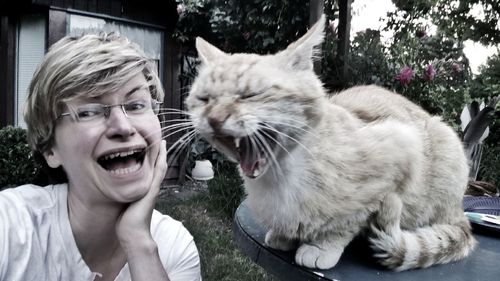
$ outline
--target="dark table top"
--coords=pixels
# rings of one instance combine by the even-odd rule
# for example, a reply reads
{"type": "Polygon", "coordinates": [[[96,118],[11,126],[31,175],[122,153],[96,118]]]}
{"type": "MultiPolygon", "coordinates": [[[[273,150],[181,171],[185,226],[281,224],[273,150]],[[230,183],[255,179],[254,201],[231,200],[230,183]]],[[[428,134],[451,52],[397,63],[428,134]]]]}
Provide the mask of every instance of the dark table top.
{"type": "Polygon", "coordinates": [[[266,229],[257,222],[248,206],[245,200],[237,210],[235,215],[233,229],[236,241],[242,251],[258,264],[281,280],[293,281],[298,280],[319,280],[362,281],[367,280],[374,281],[378,280],[393,281],[399,280],[404,281],[439,281],[443,280],[464,281],[487,281],[500,280],[500,233],[477,228],[474,229],[474,235],[479,242],[478,246],[468,258],[460,261],[443,265],[438,265],[423,269],[399,272],[392,272],[377,264],[376,260],[371,257],[372,252],[367,242],[363,239],[355,239],[345,250],[339,262],[334,268],[327,270],[310,269],[296,265],[294,261],[295,251],[284,252],[264,246],[264,240],[266,229]]]}

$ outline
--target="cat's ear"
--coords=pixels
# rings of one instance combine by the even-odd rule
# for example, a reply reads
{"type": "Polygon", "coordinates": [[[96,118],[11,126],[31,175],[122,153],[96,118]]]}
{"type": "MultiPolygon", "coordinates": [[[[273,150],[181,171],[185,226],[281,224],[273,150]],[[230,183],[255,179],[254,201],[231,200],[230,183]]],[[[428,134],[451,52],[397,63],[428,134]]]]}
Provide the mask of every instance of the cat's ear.
{"type": "Polygon", "coordinates": [[[325,33],[324,31],[325,25],[325,15],[323,14],[320,18],[308,31],[308,32],[296,41],[292,43],[283,51],[279,54],[282,58],[284,63],[293,69],[300,70],[313,70],[313,60],[315,57],[317,51],[319,51],[317,48],[323,41],[325,33]]]}
{"type": "Polygon", "coordinates": [[[216,60],[218,57],[226,55],[226,54],[216,47],[212,45],[203,39],[199,37],[197,37],[195,43],[198,54],[203,64],[208,64],[212,61],[216,60]]]}

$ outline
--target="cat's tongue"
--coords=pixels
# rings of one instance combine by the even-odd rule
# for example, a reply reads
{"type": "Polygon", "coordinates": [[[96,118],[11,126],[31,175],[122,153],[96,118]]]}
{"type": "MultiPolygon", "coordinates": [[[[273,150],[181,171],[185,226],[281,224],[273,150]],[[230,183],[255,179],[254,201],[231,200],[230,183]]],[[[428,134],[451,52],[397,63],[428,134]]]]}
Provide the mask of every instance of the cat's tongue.
{"type": "Polygon", "coordinates": [[[248,177],[253,178],[257,177],[260,173],[259,165],[261,161],[260,162],[261,158],[259,154],[252,151],[247,151],[241,154],[240,166],[244,174],[248,177]]]}
{"type": "Polygon", "coordinates": [[[258,174],[254,173],[257,171],[259,161],[258,160],[254,161],[247,161],[247,159],[244,160],[240,162],[240,166],[245,175],[251,178],[255,178],[258,174]]]}

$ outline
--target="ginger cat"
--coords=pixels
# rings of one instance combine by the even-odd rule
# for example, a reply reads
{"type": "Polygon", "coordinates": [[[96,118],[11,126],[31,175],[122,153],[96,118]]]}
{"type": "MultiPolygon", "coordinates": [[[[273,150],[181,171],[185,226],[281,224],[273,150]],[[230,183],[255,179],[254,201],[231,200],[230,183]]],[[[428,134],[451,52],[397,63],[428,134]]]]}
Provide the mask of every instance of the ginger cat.
{"type": "Polygon", "coordinates": [[[450,262],[464,258],[472,251],[476,243],[471,233],[470,225],[463,213],[462,200],[468,179],[468,166],[460,140],[454,131],[437,117],[432,116],[402,96],[376,86],[358,86],[336,94],[329,98],[313,70],[314,48],[323,42],[325,21],[323,17],[301,38],[282,51],[272,55],[240,54],[227,54],[198,37],[196,45],[202,64],[186,102],[195,130],[230,159],[239,163],[250,206],[256,216],[269,229],[265,238],[266,245],[276,249],[289,250],[298,247],[295,258],[298,265],[314,268],[327,269],[336,265],[344,249],[356,235],[366,232],[375,254],[383,265],[398,271],[450,262]]]}

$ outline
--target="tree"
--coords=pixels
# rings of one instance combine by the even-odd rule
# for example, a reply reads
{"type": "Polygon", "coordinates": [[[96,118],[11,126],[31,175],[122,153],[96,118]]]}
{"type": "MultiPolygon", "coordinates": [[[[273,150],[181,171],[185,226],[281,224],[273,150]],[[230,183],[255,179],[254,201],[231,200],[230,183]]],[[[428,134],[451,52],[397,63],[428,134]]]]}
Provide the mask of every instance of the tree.
{"type": "Polygon", "coordinates": [[[412,0],[408,1],[400,0],[392,0],[399,10],[389,14],[388,27],[397,31],[401,31],[405,32],[413,27],[418,26],[422,27],[427,23],[431,22],[437,26],[439,30],[449,37],[462,42],[470,39],[476,42],[480,42],[486,45],[500,44],[500,6],[497,0],[456,0],[452,1],[444,0],[412,0]]]}
{"type": "Polygon", "coordinates": [[[308,25],[309,6],[307,1],[299,0],[253,0],[249,1],[227,0],[177,0],[178,4],[179,20],[174,35],[180,42],[192,44],[196,36],[200,36],[216,46],[227,52],[248,52],[264,54],[273,53],[285,47],[306,32],[308,25]]]}

